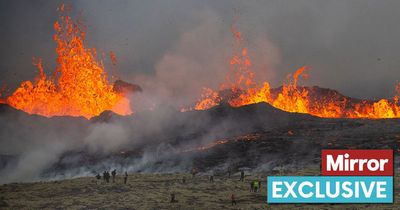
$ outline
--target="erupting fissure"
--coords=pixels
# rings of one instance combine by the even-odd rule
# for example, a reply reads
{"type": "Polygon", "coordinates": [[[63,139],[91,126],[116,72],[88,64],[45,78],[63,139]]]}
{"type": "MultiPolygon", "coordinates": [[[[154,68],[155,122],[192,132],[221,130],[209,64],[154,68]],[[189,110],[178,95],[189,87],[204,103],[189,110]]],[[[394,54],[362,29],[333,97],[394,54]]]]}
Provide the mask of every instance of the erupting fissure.
{"type": "Polygon", "coordinates": [[[122,115],[127,115],[132,113],[129,100],[122,94],[115,91],[112,84],[107,80],[107,75],[104,69],[104,65],[96,59],[97,54],[95,49],[89,49],[85,47],[85,32],[83,24],[79,20],[74,22],[68,14],[69,7],[62,5],[57,9],[60,12],[59,21],[55,21],[54,28],[56,32],[54,36],[57,46],[56,50],[57,56],[57,67],[53,74],[50,78],[46,76],[43,70],[42,62],[39,58],[36,65],[40,72],[33,82],[29,81],[24,81],[4,102],[17,109],[19,109],[31,114],[37,114],[49,117],[54,116],[82,116],[86,118],[90,118],[98,115],[106,110],[111,110],[116,113],[122,115]]]}
{"type": "Polygon", "coordinates": [[[361,100],[356,102],[345,97],[337,97],[338,94],[326,96],[311,96],[310,92],[310,88],[298,86],[298,80],[300,76],[307,79],[309,74],[305,74],[309,67],[304,66],[300,68],[292,75],[287,76],[288,82],[278,89],[273,93],[269,83],[265,82],[261,85],[254,81],[254,74],[251,69],[252,63],[243,39],[241,34],[237,29],[234,23],[231,28],[235,43],[234,53],[230,61],[230,70],[226,78],[226,82],[220,86],[219,90],[214,90],[210,88],[204,88],[200,99],[193,108],[183,110],[188,110],[192,109],[199,110],[204,110],[209,109],[224,102],[231,106],[236,107],[262,102],[266,102],[277,108],[288,112],[307,113],[318,117],[335,118],[400,118],[400,106],[399,102],[400,90],[400,82],[396,87],[396,94],[391,100],[383,99],[376,101],[361,100]]]}

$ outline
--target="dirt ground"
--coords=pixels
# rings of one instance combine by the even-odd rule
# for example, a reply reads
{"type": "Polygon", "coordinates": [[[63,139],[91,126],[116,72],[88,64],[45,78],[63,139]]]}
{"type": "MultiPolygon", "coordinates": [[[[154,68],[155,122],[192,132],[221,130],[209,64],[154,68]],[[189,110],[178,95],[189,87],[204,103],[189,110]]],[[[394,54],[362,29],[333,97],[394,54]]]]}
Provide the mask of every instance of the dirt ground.
{"type": "MultiPolygon", "coordinates": [[[[335,205],[327,204],[309,204],[271,205],[266,203],[266,182],[262,183],[261,192],[250,192],[249,187],[250,181],[259,178],[265,182],[268,174],[246,176],[244,183],[239,181],[239,173],[230,176],[215,176],[213,183],[209,182],[209,176],[205,174],[200,174],[193,178],[190,174],[130,174],[128,178],[128,184],[124,185],[122,176],[118,176],[115,183],[106,183],[102,180],[98,182],[94,177],[87,177],[57,181],[29,183],[13,183],[0,186],[0,209],[147,209],[151,210],[170,209],[253,209],[376,209],[400,209],[400,201],[397,197],[400,193],[400,186],[395,184],[395,204],[391,205],[365,204],[349,205],[339,204],[335,205]],[[232,206],[230,198],[232,193],[237,197],[237,206],[232,206]],[[178,202],[170,203],[170,193],[174,193],[178,202]],[[186,179],[186,183],[181,182],[184,176],[186,179]]],[[[284,173],[281,175],[319,175],[319,168],[298,171],[294,173],[284,173]]],[[[394,183],[400,183],[400,176],[396,175],[394,183]]]]}

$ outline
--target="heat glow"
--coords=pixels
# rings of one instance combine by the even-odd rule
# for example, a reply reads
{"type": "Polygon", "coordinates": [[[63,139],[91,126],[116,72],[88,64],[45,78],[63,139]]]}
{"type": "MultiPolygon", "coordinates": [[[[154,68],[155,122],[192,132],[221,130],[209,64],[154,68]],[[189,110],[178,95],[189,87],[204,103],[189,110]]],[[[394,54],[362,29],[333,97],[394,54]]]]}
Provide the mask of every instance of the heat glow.
{"type": "Polygon", "coordinates": [[[301,77],[307,80],[308,76],[307,71],[309,68],[305,66],[301,67],[292,75],[287,75],[287,82],[282,85],[282,87],[273,93],[269,83],[258,84],[254,79],[255,76],[252,70],[252,63],[248,54],[248,50],[245,46],[242,36],[234,24],[231,29],[235,42],[235,46],[234,53],[230,60],[230,69],[225,82],[217,91],[210,88],[204,88],[200,99],[193,108],[196,110],[206,110],[218,105],[224,101],[233,107],[237,107],[262,102],[266,102],[277,108],[288,112],[305,113],[320,117],[331,118],[400,118],[400,107],[399,103],[400,89],[400,82],[396,87],[396,94],[391,100],[387,99],[383,99],[376,101],[363,100],[355,102],[345,97],[332,96],[310,97],[310,88],[298,86],[298,79],[301,77]],[[229,94],[225,94],[228,90],[229,94]]]}
{"type": "MultiPolygon", "coordinates": [[[[5,102],[14,108],[22,110],[28,113],[41,115],[49,117],[54,116],[82,116],[86,118],[90,118],[98,115],[106,110],[111,110],[116,113],[122,115],[127,115],[132,113],[129,100],[123,95],[113,90],[113,85],[109,83],[104,67],[101,61],[96,60],[96,49],[90,49],[85,47],[85,27],[79,20],[75,22],[68,14],[69,8],[63,5],[58,8],[59,14],[59,20],[54,23],[54,28],[56,32],[54,38],[57,44],[56,50],[57,56],[57,65],[56,69],[51,77],[46,76],[40,58],[35,64],[39,71],[39,75],[37,75],[33,82],[29,81],[24,81],[10,96],[6,98],[5,102]]],[[[111,56],[115,59],[115,55],[113,53],[111,56]]]]}

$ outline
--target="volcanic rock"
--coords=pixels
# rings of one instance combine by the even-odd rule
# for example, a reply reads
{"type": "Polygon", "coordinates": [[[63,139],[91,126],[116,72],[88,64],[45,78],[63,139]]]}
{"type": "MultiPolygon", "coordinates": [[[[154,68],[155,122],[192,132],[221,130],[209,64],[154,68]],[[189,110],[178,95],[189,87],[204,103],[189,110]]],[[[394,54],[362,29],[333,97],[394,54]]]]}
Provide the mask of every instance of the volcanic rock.
{"type": "MultiPolygon", "coordinates": [[[[316,166],[320,164],[321,149],[346,149],[350,148],[365,149],[391,148],[400,152],[397,141],[400,141],[400,119],[383,119],[379,120],[357,119],[332,119],[315,117],[307,114],[291,113],[277,109],[267,103],[260,103],[235,108],[223,103],[208,110],[183,112],[166,108],[140,113],[130,116],[119,116],[111,112],[105,112],[100,116],[89,120],[77,117],[54,117],[50,118],[27,114],[6,105],[0,105],[0,144],[5,146],[28,144],[41,145],[43,137],[49,142],[61,139],[68,142],[73,141],[74,146],[57,155],[41,173],[42,178],[64,178],[84,174],[89,174],[109,169],[110,167],[133,172],[188,172],[194,165],[201,172],[216,170],[225,171],[229,168],[233,170],[246,167],[254,171],[273,171],[277,168],[296,169],[309,165],[316,166]],[[96,147],[104,148],[108,145],[115,146],[107,150],[97,150],[96,147]],[[122,136],[125,140],[121,142],[113,143],[122,136]]],[[[18,153],[13,153],[3,147],[0,154],[5,155],[0,164],[11,170],[10,163],[18,159],[18,153]]],[[[312,87],[309,94],[321,95],[330,94],[342,97],[336,91],[312,87]]],[[[5,171],[0,170],[0,175],[5,171]]]]}
{"type": "Polygon", "coordinates": [[[141,92],[142,90],[142,88],[138,85],[129,83],[122,80],[116,80],[113,85],[113,90],[124,95],[127,95],[132,94],[136,92],[141,92]]]}

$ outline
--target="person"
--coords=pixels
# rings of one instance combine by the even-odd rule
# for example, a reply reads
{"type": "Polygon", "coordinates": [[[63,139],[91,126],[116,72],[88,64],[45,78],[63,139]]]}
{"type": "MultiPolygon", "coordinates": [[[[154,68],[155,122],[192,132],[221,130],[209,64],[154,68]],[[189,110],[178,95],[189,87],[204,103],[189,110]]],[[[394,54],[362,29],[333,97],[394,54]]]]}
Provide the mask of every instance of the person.
{"type": "Polygon", "coordinates": [[[106,179],[107,174],[106,176],[106,171],[104,171],[103,174],[103,179],[105,183],[106,181],[107,177],[106,179]]]}
{"type": "Polygon", "coordinates": [[[233,193],[231,196],[231,204],[233,205],[237,205],[235,196],[233,193]]]}
{"type": "Polygon", "coordinates": [[[232,177],[231,176],[231,170],[232,169],[228,168],[228,178],[232,177]]]}
{"type": "Polygon", "coordinates": [[[209,181],[212,182],[214,182],[213,175],[210,175],[209,181]]]}
{"type": "Polygon", "coordinates": [[[197,172],[196,168],[193,167],[191,172],[192,174],[193,179],[197,173],[197,172]]]}
{"type": "Polygon", "coordinates": [[[110,175],[110,174],[107,170],[105,176],[106,174],[106,182],[109,183],[110,175]]]}
{"type": "Polygon", "coordinates": [[[185,175],[182,179],[182,183],[185,184],[186,183],[186,179],[185,175]]]}
{"type": "Polygon", "coordinates": [[[101,175],[98,173],[96,176],[96,180],[97,178],[96,183],[98,184],[99,183],[101,179],[101,175]]]}
{"type": "Polygon", "coordinates": [[[112,176],[112,182],[115,183],[116,171],[116,169],[115,169],[111,172],[112,176]]]}
{"type": "Polygon", "coordinates": [[[173,193],[171,193],[171,198],[170,202],[173,203],[175,203],[179,201],[175,199],[175,194],[173,193]]]}
{"type": "Polygon", "coordinates": [[[128,173],[126,171],[125,173],[124,180],[124,184],[127,184],[128,173]]]}
{"type": "Polygon", "coordinates": [[[244,179],[244,171],[242,169],[240,177],[240,181],[242,181],[243,183],[244,179]]]}
{"type": "Polygon", "coordinates": [[[254,181],[250,182],[250,192],[253,192],[254,188],[254,181]]]}
{"type": "Polygon", "coordinates": [[[259,186],[259,182],[260,181],[257,180],[253,181],[253,190],[254,192],[258,192],[259,186]]]}

